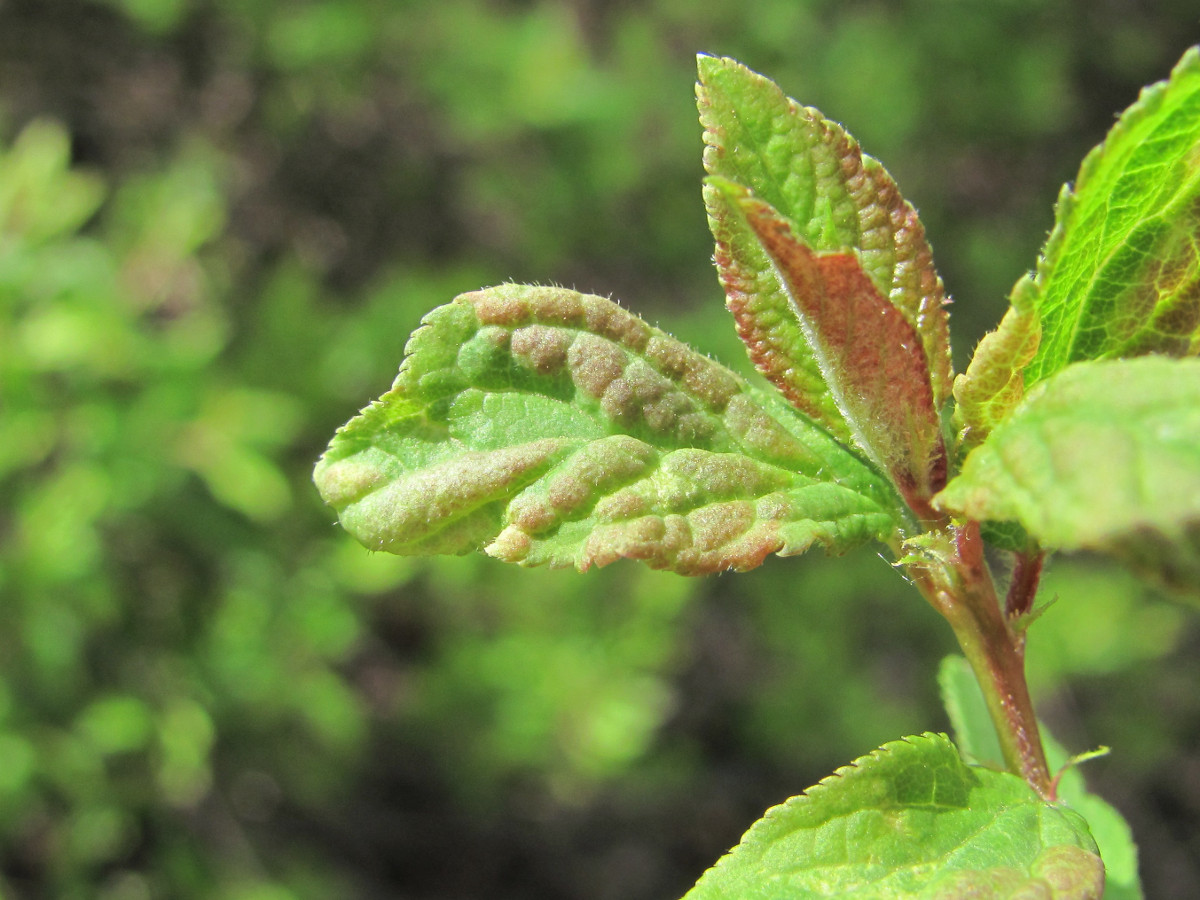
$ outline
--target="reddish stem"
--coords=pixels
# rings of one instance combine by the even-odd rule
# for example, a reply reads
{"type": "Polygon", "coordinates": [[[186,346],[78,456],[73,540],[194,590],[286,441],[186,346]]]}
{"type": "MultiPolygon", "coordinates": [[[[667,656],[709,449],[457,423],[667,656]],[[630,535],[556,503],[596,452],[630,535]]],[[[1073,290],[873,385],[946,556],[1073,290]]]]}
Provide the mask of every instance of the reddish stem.
{"type": "Polygon", "coordinates": [[[1025,630],[1019,620],[1028,615],[1032,609],[1043,568],[1045,553],[1041,551],[1034,551],[1029,553],[1015,553],[1014,564],[1010,583],[1006,598],[1005,613],[1009,623],[1016,626],[1017,650],[1024,656],[1025,630]]]}
{"type": "Polygon", "coordinates": [[[991,576],[983,556],[983,542],[976,522],[954,530],[953,553],[938,566],[913,569],[914,579],[927,598],[949,621],[982,689],[1007,766],[1047,800],[1053,799],[1053,787],[1024,673],[1023,634],[1002,611],[991,576]]]}
{"type": "Polygon", "coordinates": [[[1006,600],[1006,614],[1010,620],[1027,614],[1031,611],[1034,599],[1040,582],[1045,556],[1044,552],[1038,551],[1031,553],[1016,553],[1012,577],[1006,600]]]}

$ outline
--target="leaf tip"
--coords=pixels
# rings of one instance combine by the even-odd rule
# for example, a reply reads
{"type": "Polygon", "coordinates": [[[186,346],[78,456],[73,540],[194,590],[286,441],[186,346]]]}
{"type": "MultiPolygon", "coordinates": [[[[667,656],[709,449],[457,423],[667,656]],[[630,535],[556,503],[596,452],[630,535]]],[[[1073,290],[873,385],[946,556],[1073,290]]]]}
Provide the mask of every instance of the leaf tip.
{"type": "Polygon", "coordinates": [[[342,459],[331,459],[327,454],[318,461],[313,474],[313,480],[322,499],[326,504],[338,510],[380,486],[386,479],[386,474],[377,466],[363,459],[361,454],[342,459]]]}
{"type": "Polygon", "coordinates": [[[716,75],[731,68],[740,67],[741,64],[730,58],[704,52],[697,53],[697,68],[701,83],[706,84],[716,75]]]}
{"type": "Polygon", "coordinates": [[[517,526],[509,524],[483,549],[486,554],[501,561],[519,563],[527,559],[532,548],[532,537],[517,526]]]}

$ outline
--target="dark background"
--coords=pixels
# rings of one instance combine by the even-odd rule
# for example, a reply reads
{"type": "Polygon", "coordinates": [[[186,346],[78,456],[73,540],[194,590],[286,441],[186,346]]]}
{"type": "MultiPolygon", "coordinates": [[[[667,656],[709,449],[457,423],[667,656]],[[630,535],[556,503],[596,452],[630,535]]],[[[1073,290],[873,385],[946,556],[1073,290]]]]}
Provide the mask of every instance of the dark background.
{"type": "MultiPolygon", "coordinates": [[[[335,427],[387,387],[418,318],[461,291],[505,280],[552,282],[607,295],[744,371],[714,276],[699,192],[701,142],[692,99],[696,51],[734,55],[848,127],[891,171],[922,216],[951,295],[958,366],[1004,310],[1008,288],[1035,262],[1058,189],[1144,83],[1160,79],[1200,33],[1200,12],[1187,0],[932,0],[892,3],[839,0],[576,0],[295,0],[0,0],[0,893],[9,898],[296,900],[300,898],[668,898],[680,895],[764,810],[881,743],[907,733],[947,728],[933,684],[937,659],[954,648],[949,631],[876,553],[770,561],[755,573],[691,581],[622,564],[586,575],[512,569],[481,557],[417,562],[368,554],[338,531],[310,485],[310,469],[335,427]]],[[[1113,756],[1087,765],[1092,784],[1127,814],[1141,844],[1148,897],[1192,897],[1200,880],[1200,635],[1192,613],[1090,559],[1055,564],[1044,596],[1059,598],[1031,634],[1031,680],[1051,729],[1075,752],[1109,743],[1113,756]]]]}

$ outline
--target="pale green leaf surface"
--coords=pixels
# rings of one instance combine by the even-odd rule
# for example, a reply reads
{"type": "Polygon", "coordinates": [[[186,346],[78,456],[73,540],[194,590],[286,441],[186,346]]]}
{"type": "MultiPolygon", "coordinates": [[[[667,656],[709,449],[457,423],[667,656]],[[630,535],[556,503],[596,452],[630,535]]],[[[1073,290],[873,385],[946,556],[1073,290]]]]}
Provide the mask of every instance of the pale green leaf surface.
{"type": "Polygon", "coordinates": [[[981,533],[986,542],[990,545],[1006,551],[1021,553],[1036,551],[1038,545],[1029,536],[1027,532],[1015,521],[993,521],[981,523],[981,533]]]}
{"type": "Polygon", "coordinates": [[[79,228],[96,210],[104,198],[105,186],[98,178],[71,168],[71,139],[61,126],[47,120],[35,120],[25,127],[6,151],[0,151],[0,162],[6,175],[0,182],[0,233],[6,241],[21,240],[39,243],[79,228]]]}
{"type": "Polygon", "coordinates": [[[925,734],[893,742],[843,768],[808,791],[768,811],[733,850],[703,876],[685,900],[814,900],[819,897],[858,900],[989,898],[1037,897],[1058,900],[1100,898],[1104,871],[1084,821],[1070,809],[1044,802],[1017,776],[967,765],[945,735],[925,734]]]}
{"type": "Polygon", "coordinates": [[[1056,224],[1044,249],[1035,281],[1042,336],[1040,347],[1025,372],[1025,384],[1032,385],[1074,361],[1148,354],[1195,355],[1200,345],[1200,49],[1190,49],[1167,81],[1146,88],[1136,103],[1124,112],[1103,143],[1087,156],[1073,186],[1064,187],[1057,206],[1056,224]]]}
{"type": "MultiPolygon", "coordinates": [[[[787,97],[774,83],[731,59],[700,56],[697,95],[705,142],[704,163],[708,174],[742,185],[786,217],[798,237],[817,252],[854,250],[879,293],[890,301],[916,330],[929,361],[937,404],[949,393],[951,370],[946,297],[916,211],[904,200],[890,175],[838,125],[787,97]]],[[[773,283],[771,268],[762,251],[744,230],[726,219],[719,195],[711,185],[705,187],[705,199],[717,247],[716,258],[738,328],[755,363],[793,403],[828,425],[833,411],[822,394],[819,373],[797,325],[792,321],[785,292],[773,283]]]]}
{"type": "Polygon", "coordinates": [[[1036,353],[1040,340],[1040,321],[1031,301],[1036,290],[1031,279],[1024,279],[1013,292],[1012,303],[997,329],[984,337],[976,349],[966,371],[955,378],[953,388],[955,401],[954,420],[960,435],[959,447],[963,450],[972,448],[984,440],[994,427],[1007,418],[1024,395],[1023,371],[1036,353]]]}
{"type": "Polygon", "coordinates": [[[732,373],[608,300],[563,289],[506,285],[465,295],[429,314],[408,344],[405,361],[391,390],[338,432],[313,475],[324,499],[337,509],[343,526],[367,547],[402,554],[461,553],[480,548],[501,559],[531,565],[590,567],[629,557],[685,574],[752,568],[771,553],[797,554],[815,543],[837,552],[871,539],[890,540],[896,529],[896,499],[877,474],[821,429],[774,398],[757,392],[732,373]]]}
{"type": "Polygon", "coordinates": [[[1109,553],[1175,587],[1195,589],[1200,582],[1200,361],[1156,357],[1076,363],[1033,389],[1005,422],[966,458],[961,474],[936,498],[937,506],[976,520],[1017,520],[1043,547],[1068,550],[1087,549],[1109,553]]]}
{"type": "MultiPolygon", "coordinates": [[[[1073,767],[1063,773],[1058,785],[1058,797],[1083,816],[1096,843],[1105,866],[1106,875],[1104,900],[1139,900],[1143,896],[1137,869],[1137,851],[1130,828],[1118,811],[1103,799],[1088,791],[1079,767],[1073,767]]],[[[999,768],[1002,756],[982,693],[966,659],[956,654],[943,659],[939,667],[938,679],[942,697],[960,751],[969,758],[999,768]]],[[[1057,772],[1067,763],[1069,755],[1042,726],[1042,734],[1051,770],[1057,772]]]]}

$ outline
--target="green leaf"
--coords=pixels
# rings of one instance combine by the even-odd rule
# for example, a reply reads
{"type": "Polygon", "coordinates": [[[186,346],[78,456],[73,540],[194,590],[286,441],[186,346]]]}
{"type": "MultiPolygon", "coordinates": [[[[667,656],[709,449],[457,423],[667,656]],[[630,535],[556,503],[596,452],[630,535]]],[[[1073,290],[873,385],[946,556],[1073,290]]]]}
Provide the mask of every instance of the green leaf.
{"type": "MultiPolygon", "coordinates": [[[[1138,851],[1130,827],[1118,810],[1102,798],[1088,791],[1082,773],[1078,767],[1073,766],[1062,774],[1058,787],[1058,797],[1083,816],[1096,843],[1105,868],[1105,889],[1102,900],[1142,900],[1143,893],[1138,872],[1138,851]]],[[[1042,729],[1050,765],[1060,767],[1066,764],[1067,755],[1061,746],[1042,729]]]]}
{"type": "Polygon", "coordinates": [[[1005,422],[966,458],[962,471],[934,501],[939,507],[975,520],[1016,520],[1044,547],[1068,550],[1087,549],[1110,553],[1176,587],[1195,589],[1200,582],[1200,361],[1147,357],[1074,364],[1035,388],[1005,422]]]}
{"type": "Polygon", "coordinates": [[[71,138],[61,126],[49,120],[35,120],[26,126],[7,151],[0,150],[0,164],[5,175],[0,181],[0,235],[7,242],[18,237],[34,245],[77,230],[94,213],[104,199],[106,187],[97,176],[71,168],[71,138]]]}
{"type": "Polygon", "coordinates": [[[1025,279],[1014,291],[1011,305],[997,329],[985,336],[977,347],[966,372],[955,378],[953,389],[955,401],[954,421],[960,432],[959,450],[969,450],[983,441],[993,428],[1009,416],[1024,394],[1023,371],[1036,353],[1040,340],[1040,322],[1031,302],[1035,290],[1031,281],[1025,279]]]}
{"type": "Polygon", "coordinates": [[[1084,821],[1073,810],[1044,802],[1017,776],[966,765],[945,735],[926,734],[893,742],[843,768],[808,791],[771,810],[749,830],[738,845],[703,876],[685,900],[809,900],[814,897],[859,900],[1044,897],[1058,900],[1098,898],[1103,888],[1103,868],[1084,821]]]}
{"type": "Polygon", "coordinates": [[[728,370],[605,299],[563,289],[506,285],[465,295],[429,314],[408,344],[405,361],[391,390],[338,432],[313,476],[325,500],[337,509],[343,526],[367,547],[403,554],[460,553],[480,548],[498,558],[527,565],[591,567],[627,557],[686,574],[753,568],[771,553],[796,554],[816,543],[838,552],[872,539],[892,540],[898,501],[879,476],[818,427],[776,399],[756,391],[728,370]]]}
{"type": "Polygon", "coordinates": [[[1057,206],[1056,224],[1044,249],[1035,280],[1035,305],[1041,319],[1042,343],[1024,375],[1027,386],[1043,380],[1073,361],[1148,354],[1195,355],[1200,344],[1200,49],[1193,48],[1186,53],[1167,81],[1146,88],[1136,103],[1124,112],[1105,140],[1086,157],[1074,185],[1064,187],[1057,206]]]}
{"type": "Polygon", "coordinates": [[[1028,534],[1017,522],[1009,521],[1005,522],[995,521],[981,523],[981,535],[988,544],[999,549],[1015,553],[1032,553],[1038,550],[1037,543],[1030,538],[1028,534]]]}
{"type": "Polygon", "coordinates": [[[852,252],[816,253],[794,236],[789,225],[775,209],[739,185],[710,178],[710,186],[721,193],[712,199],[727,223],[739,216],[770,262],[777,283],[789,302],[834,402],[856,445],[890,477],[910,504],[930,499],[945,483],[945,450],[925,352],[914,327],[875,287],[852,252]]]}
{"type": "MultiPolygon", "coordinates": [[[[1079,767],[1072,766],[1063,773],[1058,784],[1058,797],[1084,817],[1105,865],[1105,885],[1104,900],[1140,900],[1142,894],[1137,868],[1137,851],[1130,828],[1118,811],[1104,800],[1088,791],[1079,767]]],[[[942,696],[960,751],[966,756],[985,764],[1000,766],[1002,757],[983,695],[966,659],[956,654],[943,659],[939,667],[938,679],[942,696]]],[[[1052,770],[1060,770],[1069,760],[1068,754],[1049,734],[1043,725],[1041,731],[1052,770]]]]}
{"type": "MultiPolygon", "coordinates": [[[[744,186],[787,219],[796,237],[817,252],[855,250],[869,279],[915,329],[928,360],[936,406],[949,394],[951,371],[946,300],[921,223],[914,209],[904,200],[891,176],[838,125],[787,97],[774,83],[730,59],[700,56],[698,103],[705,141],[704,164],[709,174],[744,186]]],[[[738,225],[727,220],[721,190],[710,183],[704,193],[716,245],[716,259],[738,329],[757,367],[799,408],[836,430],[837,413],[822,388],[821,374],[763,252],[738,225]]]]}

